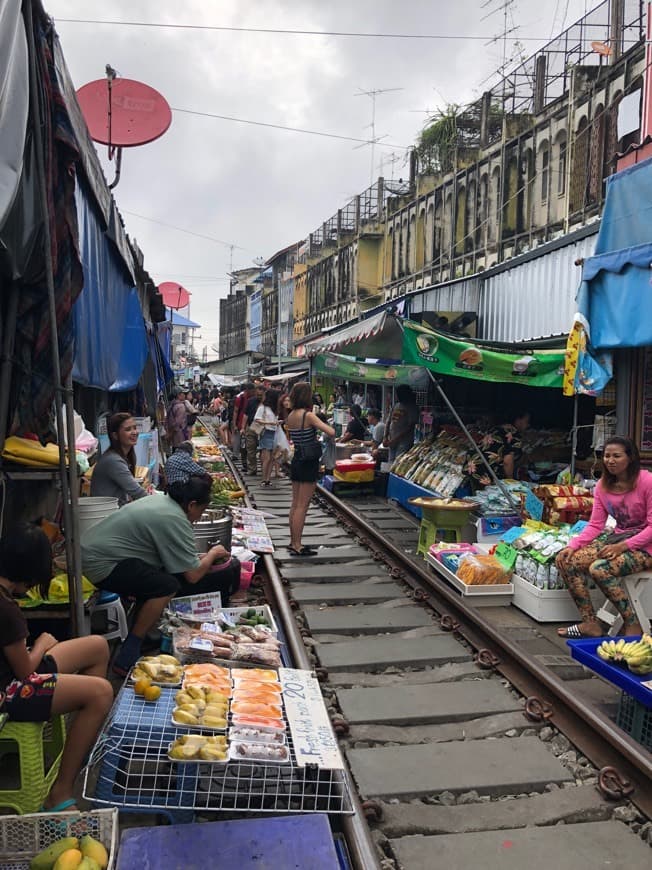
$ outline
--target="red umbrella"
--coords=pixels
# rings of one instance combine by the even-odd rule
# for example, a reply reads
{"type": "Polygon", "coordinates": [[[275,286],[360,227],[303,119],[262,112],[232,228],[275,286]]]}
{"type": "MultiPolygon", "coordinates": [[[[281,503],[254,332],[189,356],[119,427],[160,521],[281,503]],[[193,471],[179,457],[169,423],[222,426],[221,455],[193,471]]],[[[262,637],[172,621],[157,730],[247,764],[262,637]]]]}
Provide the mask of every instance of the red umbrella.
{"type": "Polygon", "coordinates": [[[189,303],[191,294],[183,286],[176,282],[164,282],[157,287],[162,296],[164,304],[166,307],[178,310],[186,307],[189,303]]]}

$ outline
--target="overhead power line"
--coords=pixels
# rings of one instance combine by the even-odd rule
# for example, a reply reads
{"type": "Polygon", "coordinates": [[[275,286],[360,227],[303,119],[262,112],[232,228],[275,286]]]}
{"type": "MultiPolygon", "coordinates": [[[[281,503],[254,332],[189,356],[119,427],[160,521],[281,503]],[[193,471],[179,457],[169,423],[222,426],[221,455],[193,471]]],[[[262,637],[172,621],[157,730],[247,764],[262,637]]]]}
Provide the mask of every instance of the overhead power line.
{"type": "Polygon", "coordinates": [[[240,118],[213,113],[192,110],[176,107],[172,107],[173,111],[192,115],[229,121],[244,124],[258,126],[292,132],[306,134],[362,144],[378,144],[383,147],[396,148],[407,150],[414,146],[409,146],[396,144],[379,142],[373,143],[371,139],[366,139],[354,137],[322,131],[294,127],[266,122],[240,118]]]}
{"type": "MultiPolygon", "coordinates": [[[[279,28],[243,27],[216,25],[183,24],[158,22],[108,20],[56,17],[55,21],[65,23],[174,29],[204,31],[269,34],[308,36],[323,36],[353,38],[382,39],[430,40],[439,41],[453,40],[460,41],[486,41],[486,35],[470,34],[397,33],[391,33],[356,31],[335,31],[279,28]]],[[[541,42],[542,37],[525,37],[527,41],[541,42]]]]}
{"type": "Polygon", "coordinates": [[[125,209],[119,209],[122,213],[178,231],[183,233],[203,239],[223,245],[227,247],[242,250],[248,250],[241,246],[207,235],[188,230],[156,219],[129,211],[125,209]]]}

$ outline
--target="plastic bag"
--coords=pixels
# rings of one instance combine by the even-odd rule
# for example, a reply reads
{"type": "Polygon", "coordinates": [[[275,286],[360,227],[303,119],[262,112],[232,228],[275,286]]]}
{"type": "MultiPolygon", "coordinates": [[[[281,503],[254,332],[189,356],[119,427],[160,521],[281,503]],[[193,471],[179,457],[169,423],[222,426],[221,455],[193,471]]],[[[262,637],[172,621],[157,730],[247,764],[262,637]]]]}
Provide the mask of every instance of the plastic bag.
{"type": "Polygon", "coordinates": [[[468,585],[493,585],[510,583],[511,571],[506,571],[494,556],[486,555],[470,554],[462,557],[457,573],[458,578],[468,585]]]}
{"type": "Polygon", "coordinates": [[[279,424],[276,429],[274,439],[274,449],[278,448],[283,453],[289,454],[290,450],[290,445],[284,430],[279,424]]]}

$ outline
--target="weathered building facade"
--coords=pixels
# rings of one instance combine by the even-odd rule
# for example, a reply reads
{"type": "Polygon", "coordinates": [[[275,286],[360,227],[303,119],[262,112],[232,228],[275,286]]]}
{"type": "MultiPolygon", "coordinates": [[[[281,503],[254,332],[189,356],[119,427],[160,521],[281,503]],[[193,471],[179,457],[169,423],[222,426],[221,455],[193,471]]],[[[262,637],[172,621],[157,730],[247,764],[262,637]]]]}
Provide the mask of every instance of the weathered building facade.
{"type": "Polygon", "coordinates": [[[235,271],[231,275],[229,294],[226,298],[220,300],[219,335],[219,356],[221,360],[244,353],[250,349],[250,327],[251,317],[250,312],[251,296],[257,286],[254,282],[260,272],[260,268],[249,268],[235,271]]]}

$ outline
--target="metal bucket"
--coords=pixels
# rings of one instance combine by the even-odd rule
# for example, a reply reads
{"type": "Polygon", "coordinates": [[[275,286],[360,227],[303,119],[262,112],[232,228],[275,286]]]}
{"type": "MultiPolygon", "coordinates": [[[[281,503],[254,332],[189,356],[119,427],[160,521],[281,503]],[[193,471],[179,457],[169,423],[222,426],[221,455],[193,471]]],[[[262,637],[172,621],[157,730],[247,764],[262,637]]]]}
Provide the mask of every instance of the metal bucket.
{"type": "Polygon", "coordinates": [[[337,442],[336,447],[336,460],[349,459],[355,453],[360,453],[362,449],[359,445],[355,446],[348,443],[338,444],[337,442]]]}
{"type": "Polygon", "coordinates": [[[225,513],[221,516],[217,516],[215,511],[211,511],[211,515],[207,518],[206,513],[198,522],[193,525],[193,531],[199,553],[206,553],[211,545],[220,544],[230,551],[232,539],[232,518],[229,513],[225,513]]]}

